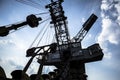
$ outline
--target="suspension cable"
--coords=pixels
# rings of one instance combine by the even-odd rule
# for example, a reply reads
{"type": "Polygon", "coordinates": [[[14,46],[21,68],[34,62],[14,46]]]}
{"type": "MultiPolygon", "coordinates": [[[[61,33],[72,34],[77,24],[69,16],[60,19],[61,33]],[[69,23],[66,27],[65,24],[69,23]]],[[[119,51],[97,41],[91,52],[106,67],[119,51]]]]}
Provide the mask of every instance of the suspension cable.
{"type": "Polygon", "coordinates": [[[39,2],[43,4],[45,3],[45,5],[49,3],[45,0],[44,1],[44,3],[43,2],[43,1],[39,0],[39,2]]]}
{"type": "Polygon", "coordinates": [[[30,0],[29,1],[31,2],[42,7],[44,7],[42,5],[34,1],[30,0]]]}
{"type": "Polygon", "coordinates": [[[31,48],[39,36],[42,31],[45,27],[43,25],[43,27],[39,32],[33,41],[29,48],[31,48]]]}
{"type": "Polygon", "coordinates": [[[50,12],[45,12],[36,14],[34,15],[39,15],[48,14],[50,12]]]}
{"type": "Polygon", "coordinates": [[[55,35],[54,31],[53,30],[49,31],[51,32],[51,37],[50,35],[51,39],[50,37],[51,41],[50,39],[48,43],[51,44],[49,43],[54,43],[55,35]]]}
{"type": "Polygon", "coordinates": [[[51,32],[50,31],[50,27],[48,27],[48,29],[46,33],[46,39],[45,37],[46,42],[44,43],[49,44],[48,42],[50,38],[51,32]]]}
{"type": "Polygon", "coordinates": [[[40,24],[41,24],[50,19],[50,17],[46,19],[39,23],[40,24]]]}
{"type": "Polygon", "coordinates": [[[37,9],[39,9],[39,8],[32,4],[27,2],[28,1],[22,0],[15,0],[26,5],[28,5],[37,9]]]}
{"type": "Polygon", "coordinates": [[[42,39],[45,33],[46,32],[49,25],[48,24],[48,27],[46,23],[46,28],[38,42],[37,46],[37,48],[42,39]]]}
{"type": "Polygon", "coordinates": [[[15,0],[26,5],[28,5],[37,9],[40,9],[40,5],[36,5],[36,4],[31,2],[27,0],[15,0]]]}
{"type": "MultiPolygon", "coordinates": [[[[33,41],[29,48],[31,48],[40,35],[41,32],[42,34],[42,32],[45,27],[43,25],[43,27],[39,32],[33,41]]],[[[39,23],[40,24],[44,23],[46,21],[50,19],[48,18],[39,23]]]]}
{"type": "Polygon", "coordinates": [[[52,43],[56,42],[55,41],[55,33],[53,34],[52,43]]]}

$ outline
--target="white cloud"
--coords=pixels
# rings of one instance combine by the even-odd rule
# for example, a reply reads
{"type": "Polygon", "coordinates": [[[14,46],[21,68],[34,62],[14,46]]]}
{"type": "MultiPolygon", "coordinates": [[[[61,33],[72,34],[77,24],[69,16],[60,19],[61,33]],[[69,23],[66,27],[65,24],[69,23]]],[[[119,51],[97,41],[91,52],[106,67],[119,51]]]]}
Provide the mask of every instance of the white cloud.
{"type": "Polygon", "coordinates": [[[116,23],[112,22],[109,18],[103,18],[102,23],[102,31],[98,38],[98,42],[102,44],[103,45],[105,41],[108,41],[113,44],[117,44],[115,45],[119,44],[120,40],[119,34],[120,36],[120,30],[116,23]]]}
{"type": "Polygon", "coordinates": [[[108,10],[110,8],[108,6],[110,5],[106,4],[105,5],[105,1],[101,6],[101,10],[108,10]]]}
{"type": "Polygon", "coordinates": [[[109,59],[111,59],[112,55],[112,53],[108,52],[110,53],[105,53],[104,56],[104,58],[109,59]]]}
{"type": "Polygon", "coordinates": [[[111,19],[107,18],[103,18],[102,21],[102,31],[98,38],[98,42],[102,44],[102,45],[107,41],[108,41],[113,44],[117,44],[116,45],[120,43],[120,35],[119,37],[120,33],[120,29],[118,25],[117,27],[117,24],[112,21],[111,19]]]}
{"type": "Polygon", "coordinates": [[[2,66],[6,73],[7,77],[11,78],[11,77],[10,73],[14,70],[19,69],[23,69],[24,66],[22,66],[26,64],[26,60],[21,57],[22,56],[16,56],[18,57],[14,56],[12,57],[2,57],[0,63],[1,67],[2,66]]]}
{"type": "Polygon", "coordinates": [[[14,34],[12,34],[5,37],[2,37],[0,40],[0,46],[1,52],[0,50],[1,56],[0,57],[1,59],[0,64],[4,69],[6,73],[7,76],[10,77],[12,76],[10,74],[13,70],[18,69],[23,69],[23,68],[26,64],[28,60],[25,56],[26,55],[26,51],[27,47],[26,45],[27,45],[25,41],[22,39],[20,39],[20,37],[14,34]]]}
{"type": "MultiPolygon", "coordinates": [[[[110,3],[108,0],[106,0],[107,1],[109,2],[104,2],[101,6],[101,20],[102,18],[101,24],[102,30],[97,39],[98,43],[100,43],[100,44],[102,48],[104,53],[104,56],[103,61],[104,59],[103,65],[110,68],[114,70],[116,70],[120,65],[118,64],[119,62],[114,60],[115,56],[113,55],[117,53],[112,53],[115,51],[111,52],[110,50],[112,50],[109,45],[112,44],[115,46],[116,46],[120,45],[120,10],[119,12],[120,8],[120,5],[116,4],[114,4],[110,7],[107,7],[110,3]],[[114,10],[112,10],[113,8],[114,6],[114,10]]],[[[104,0],[101,1],[106,1],[104,0]]],[[[120,70],[119,68],[118,70],[120,70]]]]}
{"type": "Polygon", "coordinates": [[[106,7],[112,3],[105,2],[105,0],[102,1],[104,2],[101,6],[101,10],[102,10],[101,14],[102,20],[102,31],[99,36],[98,38],[98,42],[102,45],[104,45],[106,41],[110,42],[112,44],[118,45],[120,42],[120,28],[118,24],[119,24],[119,17],[120,13],[119,13],[120,11],[117,10],[120,8],[120,4],[119,7],[116,3],[116,5],[114,4],[112,5],[115,5],[110,8],[108,8],[106,7]],[[113,15],[109,15],[108,11],[109,13],[110,11],[111,13],[112,7],[116,6],[117,5],[117,7],[115,7],[115,12],[112,12],[113,15]],[[114,20],[110,18],[112,17],[112,18],[116,17],[117,15],[117,20],[113,21],[114,20]],[[118,14],[114,14],[117,12],[118,14]],[[107,12],[104,12],[105,11],[107,12]]]}
{"type": "Polygon", "coordinates": [[[1,37],[0,40],[0,47],[4,47],[4,50],[6,46],[7,48],[9,45],[10,50],[12,47],[12,50],[18,51],[16,50],[21,50],[21,52],[24,52],[27,47],[28,47],[27,44],[24,39],[20,39],[22,38],[17,35],[13,33],[12,34],[5,37],[1,37]]]}
{"type": "Polygon", "coordinates": [[[118,4],[115,5],[115,6],[119,15],[118,14],[117,21],[116,21],[119,25],[120,27],[120,3],[118,4]]]}
{"type": "Polygon", "coordinates": [[[103,50],[104,54],[104,60],[103,64],[108,67],[112,69],[116,70],[116,67],[117,69],[120,65],[117,63],[120,63],[114,60],[116,60],[115,58],[115,54],[118,54],[116,53],[112,53],[114,52],[118,52],[116,51],[112,50],[109,45],[111,45],[111,44],[115,46],[115,47],[119,45],[120,45],[120,10],[119,12],[120,8],[120,2],[117,4],[111,4],[110,0],[101,0],[103,1],[101,5],[101,17],[102,21],[101,21],[102,23],[101,24],[102,30],[98,37],[97,42],[98,40],[98,44],[99,42],[103,50]],[[109,8],[108,5],[111,5],[109,8]]]}
{"type": "Polygon", "coordinates": [[[13,34],[11,36],[13,42],[16,46],[16,49],[23,50],[25,50],[27,48],[27,44],[25,40],[24,39],[20,39],[22,38],[18,36],[19,35],[13,34]]]}
{"type": "Polygon", "coordinates": [[[117,21],[120,27],[120,15],[117,19],[117,21]]]}

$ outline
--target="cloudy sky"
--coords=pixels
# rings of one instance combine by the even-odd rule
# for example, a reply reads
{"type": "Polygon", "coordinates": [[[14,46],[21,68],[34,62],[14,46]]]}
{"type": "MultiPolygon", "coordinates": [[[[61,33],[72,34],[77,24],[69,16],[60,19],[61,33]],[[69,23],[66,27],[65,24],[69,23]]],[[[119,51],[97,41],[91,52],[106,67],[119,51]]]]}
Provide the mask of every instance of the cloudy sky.
{"type": "MultiPolygon", "coordinates": [[[[71,37],[75,36],[82,26],[82,25],[92,13],[96,14],[98,17],[98,19],[82,42],[82,47],[87,47],[95,43],[99,43],[104,52],[104,56],[102,61],[95,62],[86,64],[86,72],[88,76],[88,80],[116,80],[120,79],[120,75],[119,77],[120,71],[120,65],[119,61],[120,55],[120,48],[119,50],[120,44],[120,1],[118,0],[65,0],[63,4],[64,10],[65,10],[65,14],[68,18],[68,25],[71,37]]],[[[43,29],[44,25],[47,24],[46,22],[45,24],[41,25],[34,29],[27,26],[24,28],[14,32],[4,37],[0,37],[0,64],[4,69],[7,75],[7,77],[11,77],[10,73],[14,70],[19,69],[23,69],[25,65],[29,59],[25,57],[26,53],[26,51],[30,46],[34,39],[41,29],[43,29]]],[[[50,2],[48,1],[50,0],[36,0],[36,2],[33,2],[35,0],[30,0],[32,3],[26,0],[26,3],[24,4],[14,0],[1,0],[0,3],[0,26],[7,25],[23,21],[25,21],[27,16],[31,14],[37,14],[42,12],[46,12],[49,11],[43,7],[50,2]],[[25,5],[28,4],[30,5],[25,5]],[[33,7],[30,6],[32,5],[33,7]]],[[[31,66],[27,73],[30,74],[36,73],[39,65],[36,61],[36,58],[31,65],[31,66]]],[[[53,35],[50,30],[54,30],[53,29],[52,27],[48,25],[49,30],[46,36],[49,34],[53,35]]],[[[37,15],[42,17],[44,19],[43,20],[48,17],[49,17],[49,13],[45,15],[37,15]]],[[[52,67],[49,68],[47,67],[44,72],[51,70],[52,67]]],[[[44,40],[39,44],[41,45],[45,44],[44,40]]]]}

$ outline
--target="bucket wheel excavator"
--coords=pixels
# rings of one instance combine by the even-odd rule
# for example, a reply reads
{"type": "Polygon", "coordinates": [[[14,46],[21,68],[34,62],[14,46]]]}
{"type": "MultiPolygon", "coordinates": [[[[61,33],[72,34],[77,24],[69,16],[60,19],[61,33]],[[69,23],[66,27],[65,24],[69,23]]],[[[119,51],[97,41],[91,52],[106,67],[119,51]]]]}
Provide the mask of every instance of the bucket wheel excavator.
{"type": "MultiPolygon", "coordinates": [[[[81,43],[84,38],[94,23],[97,19],[98,18],[95,14],[91,14],[91,15],[88,19],[82,26],[83,26],[76,36],[74,36],[71,40],[69,33],[67,23],[67,18],[64,14],[64,9],[63,11],[62,2],[63,4],[64,0],[55,0],[57,1],[51,0],[51,3],[45,6],[46,9],[48,9],[50,14],[51,18],[50,24],[54,26],[55,36],[56,42],[46,45],[42,46],[29,48],[26,52],[26,57],[31,57],[27,64],[25,66],[23,70],[23,72],[26,72],[28,69],[33,60],[36,56],[41,56],[41,58],[38,58],[38,63],[40,63],[40,65],[38,71],[36,75],[33,75],[34,79],[32,80],[40,80],[41,78],[41,77],[45,80],[87,80],[87,76],[85,70],[85,63],[88,63],[96,61],[102,60],[103,56],[103,53],[101,48],[98,43],[96,43],[86,48],[82,48],[82,47],[81,43]],[[49,75],[46,74],[42,75],[43,67],[44,66],[55,66],[57,69],[54,70],[54,72],[49,72],[49,75]]],[[[38,19],[34,14],[30,15],[26,18],[26,21],[18,24],[14,24],[8,27],[4,26],[0,27],[0,36],[3,36],[1,37],[8,35],[10,30],[16,30],[21,27],[25,25],[28,25],[33,28],[38,26],[39,25],[39,21],[43,21],[42,20],[39,16],[38,19]]]]}

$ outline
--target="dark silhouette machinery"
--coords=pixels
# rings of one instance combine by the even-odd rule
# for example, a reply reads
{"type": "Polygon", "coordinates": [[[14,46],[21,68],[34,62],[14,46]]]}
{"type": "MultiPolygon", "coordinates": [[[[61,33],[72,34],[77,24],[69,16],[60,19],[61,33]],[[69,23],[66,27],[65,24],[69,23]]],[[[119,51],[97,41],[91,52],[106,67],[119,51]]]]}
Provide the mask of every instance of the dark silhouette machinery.
{"type": "MultiPolygon", "coordinates": [[[[97,19],[97,16],[94,14],[91,15],[88,19],[83,25],[82,29],[80,30],[76,36],[71,39],[68,31],[67,22],[67,18],[64,14],[63,8],[62,5],[63,0],[61,0],[55,1],[51,0],[51,3],[45,6],[49,10],[51,18],[51,20],[50,24],[54,25],[56,41],[56,43],[53,43],[49,45],[39,46],[41,47],[35,47],[28,49],[26,53],[27,53],[26,57],[31,57],[27,64],[26,65],[23,70],[23,72],[26,72],[35,56],[41,56],[41,58],[38,58],[38,63],[40,63],[39,70],[38,68],[38,73],[35,75],[33,75],[35,80],[40,80],[41,74],[42,74],[43,66],[50,66],[52,65],[56,67],[58,69],[54,72],[50,72],[49,76],[50,75],[52,76],[50,80],[87,80],[87,76],[85,70],[85,63],[102,60],[103,56],[103,52],[98,43],[95,44],[83,49],[81,45],[81,42],[94,23],[97,19]],[[55,74],[56,73],[58,74],[55,74]]],[[[37,18],[35,15],[31,15],[27,17],[27,21],[19,24],[13,25],[7,28],[6,26],[0,27],[0,36],[6,36],[9,32],[9,30],[16,29],[22,26],[27,24],[32,27],[38,26],[38,21],[42,20],[41,18],[37,18]]],[[[43,75],[43,77],[47,76],[48,75],[43,75]]]]}

